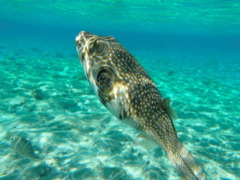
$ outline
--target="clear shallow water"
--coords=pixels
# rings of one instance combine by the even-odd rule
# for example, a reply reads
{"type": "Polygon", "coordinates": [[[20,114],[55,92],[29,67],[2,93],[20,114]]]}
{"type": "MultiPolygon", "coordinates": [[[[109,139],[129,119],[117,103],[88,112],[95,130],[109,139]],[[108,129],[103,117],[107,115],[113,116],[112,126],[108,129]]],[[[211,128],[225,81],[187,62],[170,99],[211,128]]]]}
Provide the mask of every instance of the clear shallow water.
{"type": "Polygon", "coordinates": [[[168,9],[168,16],[152,10],[159,2],[155,1],[142,7],[143,2],[136,3],[130,3],[126,1],[89,1],[72,2],[58,1],[50,4],[46,1],[37,2],[33,1],[0,1],[1,16],[0,75],[0,146],[1,164],[0,175],[1,179],[151,179],[180,179],[160,147],[151,149],[147,149],[133,144],[138,132],[117,120],[103,107],[93,93],[84,75],[76,53],[74,39],[79,31],[86,30],[98,34],[115,36],[137,58],[150,74],[164,96],[171,98],[173,107],[177,111],[179,119],[174,121],[180,139],[191,152],[205,170],[210,179],[240,179],[240,173],[240,129],[239,125],[240,117],[240,42],[239,37],[240,33],[238,20],[239,5],[237,1],[220,2],[210,1],[211,7],[194,0],[190,7],[191,11],[185,12],[183,7],[190,8],[182,0],[172,4],[163,1],[160,7],[168,9]],[[16,134],[30,141],[36,153],[42,160],[27,159],[16,154],[10,146],[8,134],[16,134]],[[202,7],[206,7],[205,11],[209,18],[205,18],[197,14],[204,11],[202,7]],[[174,11],[180,13],[182,18],[175,14],[169,13],[174,11]],[[107,26],[97,26],[105,21],[107,26]],[[156,27],[162,27],[158,33],[156,27]],[[215,12],[215,17],[209,16],[215,12]],[[145,12],[145,16],[139,12],[145,12]]]}

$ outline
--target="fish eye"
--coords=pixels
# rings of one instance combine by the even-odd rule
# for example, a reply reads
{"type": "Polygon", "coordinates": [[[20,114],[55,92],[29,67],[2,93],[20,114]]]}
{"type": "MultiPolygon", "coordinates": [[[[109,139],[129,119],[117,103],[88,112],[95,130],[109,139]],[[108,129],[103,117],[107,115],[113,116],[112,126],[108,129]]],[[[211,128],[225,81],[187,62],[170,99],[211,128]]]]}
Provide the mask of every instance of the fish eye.
{"type": "Polygon", "coordinates": [[[13,141],[14,139],[14,137],[12,137],[11,136],[10,141],[13,141]]]}
{"type": "Polygon", "coordinates": [[[94,41],[92,49],[93,48],[94,49],[98,49],[99,45],[98,45],[97,41],[98,40],[94,41]]]}
{"type": "Polygon", "coordinates": [[[92,54],[95,52],[96,52],[96,51],[98,48],[97,40],[95,40],[92,44],[91,48],[89,49],[89,53],[92,54]]]}
{"type": "Polygon", "coordinates": [[[90,54],[92,54],[94,52],[98,54],[102,54],[105,53],[107,45],[105,44],[107,43],[97,40],[95,40],[92,44],[92,46],[90,50],[90,54]]]}
{"type": "Polygon", "coordinates": [[[93,51],[97,52],[95,53],[100,53],[102,48],[101,49],[102,43],[100,43],[96,40],[93,44],[92,49],[93,47],[93,51]]]}

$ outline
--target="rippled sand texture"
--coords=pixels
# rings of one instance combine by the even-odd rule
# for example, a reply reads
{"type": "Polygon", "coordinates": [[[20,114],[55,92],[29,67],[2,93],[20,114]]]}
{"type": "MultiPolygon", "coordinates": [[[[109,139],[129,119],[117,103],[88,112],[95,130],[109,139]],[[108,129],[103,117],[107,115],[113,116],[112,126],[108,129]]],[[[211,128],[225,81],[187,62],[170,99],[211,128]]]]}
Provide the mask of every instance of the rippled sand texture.
{"type": "MultiPolygon", "coordinates": [[[[153,149],[147,149],[134,144],[134,140],[138,134],[138,132],[117,120],[101,105],[93,93],[84,75],[76,54],[74,45],[61,49],[57,43],[50,42],[46,45],[46,41],[31,45],[24,44],[13,48],[11,43],[2,44],[0,50],[0,156],[0,177],[5,179],[102,179],[144,180],[149,179],[180,179],[160,147],[153,149]],[[10,145],[9,134],[17,135],[27,139],[40,159],[27,158],[16,154],[10,145]]],[[[136,51],[132,53],[139,58],[160,89],[164,97],[170,97],[172,101],[172,106],[178,112],[179,119],[174,122],[180,138],[183,143],[194,155],[211,179],[240,179],[240,129],[239,125],[240,117],[240,71],[239,56],[232,56],[220,54],[209,54],[199,53],[170,55],[153,52],[136,51]]]]}

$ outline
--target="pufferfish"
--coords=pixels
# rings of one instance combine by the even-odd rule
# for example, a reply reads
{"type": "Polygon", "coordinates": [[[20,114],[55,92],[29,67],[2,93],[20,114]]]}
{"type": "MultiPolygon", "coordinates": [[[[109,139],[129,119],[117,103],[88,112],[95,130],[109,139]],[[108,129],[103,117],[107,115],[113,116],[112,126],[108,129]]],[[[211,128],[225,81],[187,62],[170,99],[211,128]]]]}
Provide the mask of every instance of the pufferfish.
{"type": "Polygon", "coordinates": [[[183,179],[193,180],[206,179],[206,176],[199,164],[194,159],[192,155],[182,144],[178,139],[178,136],[173,123],[172,111],[170,107],[168,98],[164,99],[153,81],[141,65],[114,37],[108,36],[98,36],[82,30],[76,38],[76,46],[79,57],[86,76],[93,90],[103,105],[115,116],[123,122],[139,130],[149,136],[159,145],[164,149],[169,159],[183,179]]]}

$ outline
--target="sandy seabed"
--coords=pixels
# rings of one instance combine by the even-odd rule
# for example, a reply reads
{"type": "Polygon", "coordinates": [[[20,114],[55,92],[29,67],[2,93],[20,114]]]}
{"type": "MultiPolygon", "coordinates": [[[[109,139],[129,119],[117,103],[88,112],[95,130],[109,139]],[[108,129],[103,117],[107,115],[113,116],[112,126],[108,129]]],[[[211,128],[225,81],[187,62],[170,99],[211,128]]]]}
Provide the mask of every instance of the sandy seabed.
{"type": "MultiPolygon", "coordinates": [[[[74,44],[66,49],[62,47],[56,42],[39,41],[32,44],[15,39],[14,43],[19,45],[13,47],[12,43],[3,39],[0,50],[0,157],[0,179],[85,179],[113,180],[180,179],[161,148],[146,149],[133,143],[139,132],[122,123],[111,115],[99,101],[90,88],[76,54],[74,44]],[[11,148],[9,138],[15,134],[24,138],[31,143],[33,148],[39,159],[32,159],[16,154],[15,149],[11,148]]],[[[240,93],[240,61],[239,56],[230,56],[226,53],[181,53],[171,54],[147,50],[145,51],[136,50],[133,54],[139,59],[159,88],[164,97],[171,97],[172,105],[177,112],[179,118],[174,123],[181,141],[192,154],[203,168],[210,179],[234,180],[240,178],[240,93]]]]}

